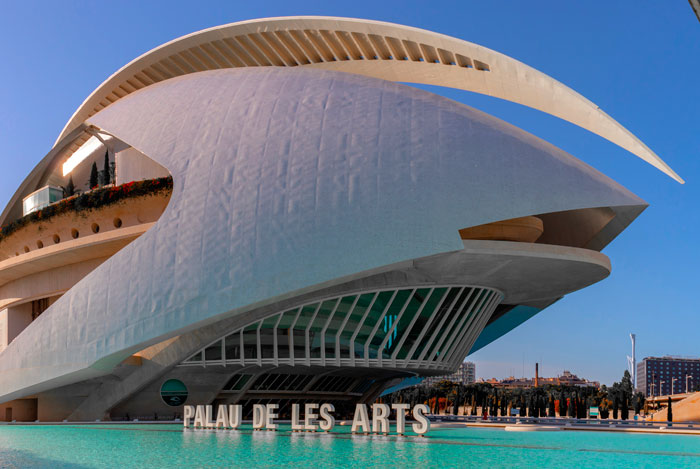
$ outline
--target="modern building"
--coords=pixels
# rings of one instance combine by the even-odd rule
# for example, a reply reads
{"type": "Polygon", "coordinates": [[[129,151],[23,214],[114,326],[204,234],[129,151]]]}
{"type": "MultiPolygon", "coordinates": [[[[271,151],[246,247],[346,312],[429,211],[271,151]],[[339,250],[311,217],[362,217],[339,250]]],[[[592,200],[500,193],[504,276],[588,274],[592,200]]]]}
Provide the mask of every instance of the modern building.
{"type": "Polygon", "coordinates": [[[110,76],[77,109],[50,150],[21,183],[0,217],[0,413],[6,420],[79,420],[172,417],[182,413],[182,404],[280,402],[283,416],[292,402],[332,401],[341,409],[355,402],[370,402],[390,387],[406,385],[411,379],[455,373],[468,354],[485,346],[569,293],[602,280],[610,274],[610,260],[600,252],[648,206],[643,200],[581,161],[537,137],[473,108],[401,83],[440,85],[490,95],[531,107],[572,122],[630,151],[675,179],[682,181],[655,153],[592,102],[547,75],[486,47],[427,31],[383,22],[323,17],[293,17],[238,22],[190,34],[149,51],[110,76]]]}
{"type": "Polygon", "coordinates": [[[453,373],[440,376],[433,376],[425,378],[422,383],[424,385],[431,385],[439,382],[445,380],[464,385],[471,384],[476,381],[476,367],[475,363],[465,361],[459,365],[458,369],[453,373]]]}
{"type": "Polygon", "coordinates": [[[585,387],[600,387],[600,383],[596,381],[590,381],[584,378],[581,378],[567,370],[564,370],[561,375],[554,377],[520,378],[510,377],[500,380],[494,378],[483,381],[496,387],[511,388],[527,388],[546,385],[555,385],[585,387]]]}
{"type": "Polygon", "coordinates": [[[667,356],[663,357],[646,357],[637,364],[637,390],[647,396],[662,396],[692,391],[700,382],[700,358],[690,358],[667,356]]]}

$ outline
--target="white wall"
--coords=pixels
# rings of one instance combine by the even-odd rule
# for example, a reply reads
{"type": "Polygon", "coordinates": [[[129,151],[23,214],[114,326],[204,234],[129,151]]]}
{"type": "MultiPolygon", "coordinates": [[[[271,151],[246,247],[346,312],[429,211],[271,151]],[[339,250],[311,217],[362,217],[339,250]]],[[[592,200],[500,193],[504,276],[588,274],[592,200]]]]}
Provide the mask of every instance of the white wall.
{"type": "Polygon", "coordinates": [[[130,148],[116,153],[116,181],[117,185],[123,184],[129,182],[170,176],[166,168],[165,168],[134,148],[130,148]]]}
{"type": "Polygon", "coordinates": [[[4,310],[0,310],[0,353],[6,348],[8,344],[7,335],[7,323],[8,313],[7,309],[2,309],[4,310]]]}

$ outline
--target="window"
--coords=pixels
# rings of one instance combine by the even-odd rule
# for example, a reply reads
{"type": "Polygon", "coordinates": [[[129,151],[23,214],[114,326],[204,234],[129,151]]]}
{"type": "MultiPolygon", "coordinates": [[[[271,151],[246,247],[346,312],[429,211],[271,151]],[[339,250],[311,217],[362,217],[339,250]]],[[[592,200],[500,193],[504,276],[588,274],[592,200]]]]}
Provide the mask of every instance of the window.
{"type": "Polygon", "coordinates": [[[186,401],[188,396],[188,389],[182,381],[175,379],[171,379],[164,382],[161,387],[160,394],[162,399],[167,405],[175,407],[183,405],[186,401]]]}

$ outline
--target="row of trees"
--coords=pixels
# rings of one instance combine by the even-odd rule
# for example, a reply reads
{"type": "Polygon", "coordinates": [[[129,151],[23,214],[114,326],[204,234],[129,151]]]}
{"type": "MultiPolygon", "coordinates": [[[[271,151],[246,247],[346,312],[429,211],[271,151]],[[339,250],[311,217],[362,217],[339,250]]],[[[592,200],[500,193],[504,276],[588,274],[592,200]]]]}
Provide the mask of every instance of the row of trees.
{"type": "Polygon", "coordinates": [[[92,166],[89,183],[89,188],[93,189],[100,186],[105,186],[111,184],[113,181],[114,169],[114,165],[110,163],[109,159],[108,152],[105,152],[104,158],[103,169],[99,172],[95,161],[92,166]]]}
{"type": "Polygon", "coordinates": [[[384,398],[387,402],[406,402],[412,405],[424,403],[429,405],[433,413],[450,412],[456,415],[460,407],[474,416],[480,410],[481,415],[502,416],[511,415],[511,409],[518,409],[521,416],[538,417],[565,416],[575,418],[587,418],[589,407],[599,407],[600,418],[626,419],[633,408],[636,415],[645,409],[645,399],[642,393],[633,393],[630,373],[626,371],[620,383],[616,382],[610,387],[583,387],[547,384],[536,388],[497,388],[488,383],[477,383],[464,385],[445,380],[430,386],[420,385],[400,390],[384,398]]]}
{"type": "MultiPolygon", "coordinates": [[[[105,151],[103,167],[102,171],[98,170],[96,162],[93,162],[91,169],[90,177],[88,183],[88,188],[89,190],[108,185],[114,182],[115,174],[115,163],[109,161],[109,153],[105,151]]],[[[76,187],[71,175],[67,184],[61,187],[63,190],[63,197],[69,197],[77,194],[80,192],[76,187]]]]}

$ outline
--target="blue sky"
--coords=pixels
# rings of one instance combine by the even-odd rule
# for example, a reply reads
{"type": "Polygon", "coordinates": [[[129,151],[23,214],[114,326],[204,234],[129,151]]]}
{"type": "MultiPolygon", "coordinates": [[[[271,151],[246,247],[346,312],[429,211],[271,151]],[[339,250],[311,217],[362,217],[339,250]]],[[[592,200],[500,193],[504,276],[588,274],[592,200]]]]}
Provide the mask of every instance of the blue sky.
{"type": "Polygon", "coordinates": [[[332,15],[382,20],[428,29],[474,42],[507,54],[554,77],[590,99],[643,140],[688,182],[682,186],[627,152],[586,131],[558,119],[521,106],[467,92],[431,87],[424,88],[488,112],[555,144],[623,184],[651,204],[649,208],[603,252],[612,259],[613,271],[608,280],[570,295],[509,334],[471,356],[480,378],[532,375],[537,360],[543,375],[556,375],[564,369],[609,384],[620,378],[626,366],[630,331],[638,336],[638,358],[651,355],[700,355],[700,283],[696,270],[700,264],[700,219],[697,204],[700,199],[700,24],[686,1],[598,1],[576,2],[548,1],[382,1],[324,2],[300,1],[155,2],[5,2],[0,20],[0,54],[3,66],[0,81],[0,205],[5,205],[23,178],[50,149],[63,126],[87,95],[118,68],[149,49],[182,35],[216,25],[253,18],[292,15],[332,15]]]}

